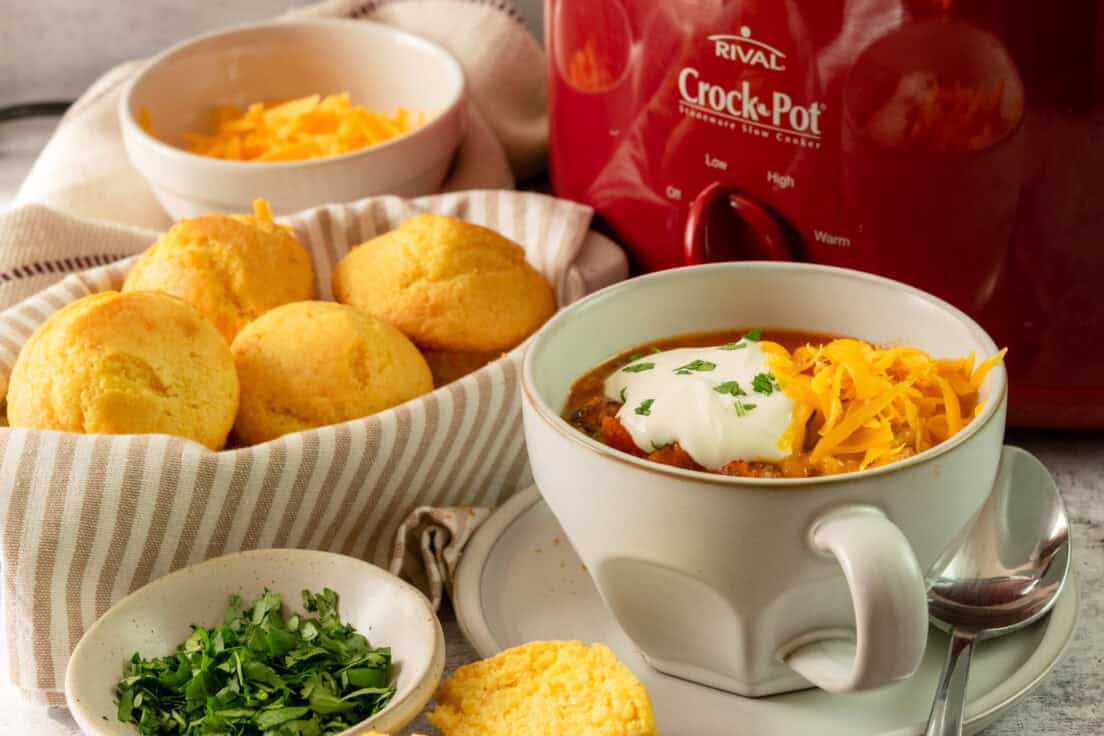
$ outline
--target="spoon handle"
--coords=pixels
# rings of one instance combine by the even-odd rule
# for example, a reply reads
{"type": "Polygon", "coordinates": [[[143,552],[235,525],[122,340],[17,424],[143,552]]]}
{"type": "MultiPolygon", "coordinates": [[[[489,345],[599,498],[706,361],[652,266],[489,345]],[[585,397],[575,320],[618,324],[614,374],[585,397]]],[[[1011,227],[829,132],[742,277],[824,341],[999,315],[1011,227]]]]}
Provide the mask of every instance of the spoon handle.
{"type": "Polygon", "coordinates": [[[930,714],[925,736],[961,736],[963,728],[965,696],[971,658],[976,639],[975,635],[952,631],[946,660],[930,714]]]}

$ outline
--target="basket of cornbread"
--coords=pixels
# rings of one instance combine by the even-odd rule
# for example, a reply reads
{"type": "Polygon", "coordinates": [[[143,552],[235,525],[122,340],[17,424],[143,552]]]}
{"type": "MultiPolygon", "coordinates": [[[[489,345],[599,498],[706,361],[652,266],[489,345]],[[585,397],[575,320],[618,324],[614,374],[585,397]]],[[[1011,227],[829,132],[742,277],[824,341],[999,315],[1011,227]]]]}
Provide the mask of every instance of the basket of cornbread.
{"type": "Polygon", "coordinates": [[[540,195],[514,192],[467,192],[412,200],[384,197],[309,211],[275,223],[261,201],[254,214],[215,214],[178,222],[133,258],[70,275],[0,315],[0,377],[7,380],[7,428],[0,429],[0,525],[7,640],[36,653],[13,677],[21,688],[60,703],[64,662],[81,633],[115,600],[146,582],[188,564],[242,548],[297,547],[343,552],[386,566],[399,523],[419,506],[493,506],[530,481],[521,432],[517,376],[526,339],[560,306],[625,275],[625,261],[608,241],[589,231],[589,209],[540,195]],[[29,538],[44,541],[37,550],[25,547],[29,538]]]}

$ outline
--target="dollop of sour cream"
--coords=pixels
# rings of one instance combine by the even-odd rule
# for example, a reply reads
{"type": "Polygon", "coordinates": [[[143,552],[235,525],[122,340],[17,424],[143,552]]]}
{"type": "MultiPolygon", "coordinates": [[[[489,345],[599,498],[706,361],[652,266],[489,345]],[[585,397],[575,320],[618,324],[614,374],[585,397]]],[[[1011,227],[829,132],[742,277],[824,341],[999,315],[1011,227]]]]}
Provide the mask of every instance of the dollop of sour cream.
{"type": "Polygon", "coordinates": [[[713,347],[673,349],[639,356],[606,378],[604,388],[607,399],[624,403],[616,415],[641,451],[649,452],[675,441],[702,467],[714,471],[735,460],[777,462],[785,458],[790,452],[779,447],[779,441],[791,421],[793,401],[784,395],[767,364],[767,355],[756,340],[746,337],[735,343],[713,347]]]}

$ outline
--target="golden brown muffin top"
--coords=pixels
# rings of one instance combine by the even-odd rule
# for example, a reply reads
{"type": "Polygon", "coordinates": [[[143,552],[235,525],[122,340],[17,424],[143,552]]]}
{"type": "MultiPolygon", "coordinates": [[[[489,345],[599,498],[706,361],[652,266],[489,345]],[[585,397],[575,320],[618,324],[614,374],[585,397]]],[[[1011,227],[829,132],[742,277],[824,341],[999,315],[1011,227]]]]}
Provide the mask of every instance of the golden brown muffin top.
{"type": "Polygon", "coordinates": [[[437,350],[487,352],[508,350],[525,339],[556,311],[554,292],[543,276],[526,262],[524,249],[495,231],[454,218],[424,214],[405,221],[397,230],[381,235],[353,249],[336,267],[333,280],[335,298],[394,324],[421,348],[437,350]]]}
{"type": "Polygon", "coordinates": [[[503,651],[488,659],[459,667],[447,680],[437,694],[437,708],[427,716],[444,736],[541,736],[548,733],[589,734],[596,736],[656,736],[656,726],[649,697],[643,685],[606,646],[599,644],[588,646],[578,641],[534,641],[503,651]]]}
{"type": "Polygon", "coordinates": [[[223,338],[199,311],[183,300],[160,292],[138,291],[123,294],[111,291],[89,295],[63,308],[43,323],[21,349],[11,376],[8,394],[8,417],[12,426],[86,433],[167,433],[192,439],[212,449],[222,448],[237,409],[239,388],[231,354],[223,338]]]}
{"type": "Polygon", "coordinates": [[[206,215],[176,223],[140,256],[127,275],[122,291],[157,290],[175,295],[193,304],[216,326],[228,343],[248,323],[273,307],[314,297],[313,271],[309,254],[287,229],[265,218],[247,215],[206,215]]]}
{"type": "Polygon", "coordinates": [[[256,444],[293,432],[368,416],[433,390],[429,368],[415,346],[393,326],[351,307],[329,302],[309,301],[283,305],[268,312],[241,330],[231,347],[242,384],[241,406],[233,434],[243,444],[256,444]]]}

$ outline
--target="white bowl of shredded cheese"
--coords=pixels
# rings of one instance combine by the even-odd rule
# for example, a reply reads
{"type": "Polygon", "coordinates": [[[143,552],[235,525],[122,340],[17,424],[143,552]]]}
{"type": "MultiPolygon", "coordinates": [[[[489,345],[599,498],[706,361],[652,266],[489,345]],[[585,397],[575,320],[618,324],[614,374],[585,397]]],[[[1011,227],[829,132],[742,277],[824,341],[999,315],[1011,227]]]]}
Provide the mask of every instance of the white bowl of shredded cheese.
{"type": "Polygon", "coordinates": [[[128,85],[121,98],[119,111],[124,140],[131,163],[145,176],[161,204],[175,220],[212,212],[249,211],[254,198],[265,197],[277,215],[384,193],[410,197],[438,192],[464,131],[467,93],[462,67],[445,49],[425,39],[370,21],[316,19],[274,22],[230,28],[183,42],[151,60],[128,85]]]}

